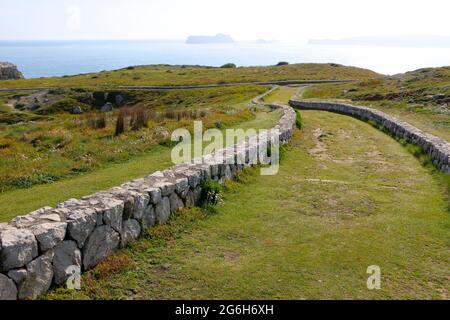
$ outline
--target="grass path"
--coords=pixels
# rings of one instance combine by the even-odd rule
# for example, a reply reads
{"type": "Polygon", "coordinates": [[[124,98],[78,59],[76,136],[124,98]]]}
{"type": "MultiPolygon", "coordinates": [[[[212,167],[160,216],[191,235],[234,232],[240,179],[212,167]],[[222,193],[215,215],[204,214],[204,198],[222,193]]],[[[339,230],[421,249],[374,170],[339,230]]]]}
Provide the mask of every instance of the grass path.
{"type": "Polygon", "coordinates": [[[297,131],[282,160],[279,174],[275,176],[261,176],[256,168],[242,175],[239,182],[230,182],[224,195],[224,203],[216,207],[214,214],[200,209],[184,210],[167,224],[151,230],[149,234],[83,276],[82,291],[76,292],[59,289],[44,297],[51,299],[284,299],[375,299],[386,298],[409,299],[413,298],[448,299],[449,286],[448,271],[450,231],[449,209],[440,175],[433,175],[393,139],[363,122],[349,117],[326,112],[303,111],[304,127],[302,132],[297,131]],[[366,288],[367,268],[371,265],[381,266],[381,290],[371,291],[366,288]]]}
{"type": "MultiPolygon", "coordinates": [[[[38,185],[27,189],[18,189],[11,191],[0,193],[0,222],[8,221],[12,218],[18,215],[24,214],[45,206],[54,206],[58,203],[71,198],[77,198],[94,193],[100,190],[106,189],[136,178],[149,174],[155,171],[165,169],[173,165],[170,158],[171,148],[161,146],[157,146],[143,156],[135,157],[129,161],[124,163],[113,164],[101,169],[96,170],[92,172],[61,180],[51,184],[38,185]]],[[[280,111],[261,108],[259,108],[254,119],[240,123],[236,126],[243,129],[254,128],[268,128],[274,126],[281,114],[280,111]]]]}

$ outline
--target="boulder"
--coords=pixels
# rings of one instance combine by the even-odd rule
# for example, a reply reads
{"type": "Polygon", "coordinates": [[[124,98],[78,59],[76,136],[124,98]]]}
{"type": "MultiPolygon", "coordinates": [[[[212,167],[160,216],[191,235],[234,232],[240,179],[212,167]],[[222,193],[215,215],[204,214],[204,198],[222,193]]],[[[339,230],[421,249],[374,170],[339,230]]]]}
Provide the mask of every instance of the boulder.
{"type": "Polygon", "coordinates": [[[7,273],[8,277],[12,279],[16,284],[16,285],[20,285],[26,278],[27,276],[27,272],[25,268],[21,268],[23,269],[15,269],[11,270],[7,273]]]}
{"type": "Polygon", "coordinates": [[[35,237],[31,231],[24,229],[19,229],[11,227],[8,227],[4,229],[0,229],[0,241],[1,245],[0,258],[1,267],[3,271],[7,271],[11,269],[23,267],[25,265],[38,255],[38,245],[35,237]]]}
{"type": "Polygon", "coordinates": [[[125,104],[125,100],[122,95],[119,94],[115,96],[115,101],[116,105],[121,106],[125,104]]]}
{"type": "Polygon", "coordinates": [[[170,201],[168,197],[163,197],[162,199],[155,207],[156,222],[159,224],[163,224],[167,221],[170,216],[170,201]]]}
{"type": "Polygon", "coordinates": [[[181,178],[176,180],[176,191],[179,196],[183,198],[185,198],[189,190],[189,186],[188,179],[186,178],[181,178]]]}
{"type": "Polygon", "coordinates": [[[97,224],[97,214],[91,209],[87,209],[83,210],[77,210],[73,213],[69,215],[67,223],[67,230],[69,237],[77,242],[79,248],[83,248],[85,242],[88,237],[92,232],[97,224]]]}
{"type": "Polygon", "coordinates": [[[118,247],[120,242],[120,235],[109,226],[104,225],[104,226],[97,227],[87,240],[82,252],[83,260],[83,266],[85,270],[92,268],[104,259],[113,253],[118,247]]]}
{"type": "Polygon", "coordinates": [[[82,114],[83,112],[83,111],[80,106],[75,106],[75,108],[74,106],[70,112],[72,114],[82,114]]]}
{"type": "Polygon", "coordinates": [[[157,127],[156,129],[155,127],[154,133],[155,139],[159,142],[165,141],[166,140],[170,138],[170,134],[167,128],[163,127],[157,127]]]}
{"type": "Polygon", "coordinates": [[[77,267],[81,272],[81,253],[74,241],[64,241],[55,247],[54,252],[53,266],[54,276],[54,282],[58,285],[63,285],[72,274],[68,268],[73,266],[77,267]]]}
{"type": "Polygon", "coordinates": [[[124,247],[130,242],[138,238],[141,232],[141,227],[138,221],[133,219],[130,219],[123,222],[123,227],[121,235],[121,246],[124,247]]]}
{"type": "Polygon", "coordinates": [[[194,193],[192,190],[189,190],[186,197],[185,201],[185,205],[187,208],[191,208],[191,207],[195,206],[195,202],[194,193]]]}
{"type": "Polygon", "coordinates": [[[6,276],[0,273],[0,301],[5,300],[17,300],[17,288],[13,281],[14,280],[12,280],[6,276]]]}
{"type": "Polygon", "coordinates": [[[184,204],[182,200],[176,193],[172,193],[170,196],[170,204],[171,212],[175,212],[178,211],[184,207],[184,204]]]}
{"type": "Polygon", "coordinates": [[[109,102],[106,103],[106,104],[102,106],[101,111],[101,112],[105,112],[104,113],[113,111],[113,104],[109,102]]]}
{"type": "Polygon", "coordinates": [[[153,204],[157,204],[161,199],[162,198],[161,189],[152,187],[152,188],[145,189],[147,190],[145,191],[149,194],[150,198],[150,202],[153,204]]]}
{"type": "Polygon", "coordinates": [[[105,225],[110,225],[116,232],[121,232],[122,228],[122,220],[124,208],[124,202],[116,199],[111,198],[109,199],[104,199],[103,204],[104,208],[102,209],[103,213],[103,221],[105,225]]]}
{"type": "Polygon", "coordinates": [[[150,205],[145,209],[143,217],[141,221],[142,227],[143,229],[147,229],[155,225],[156,221],[156,216],[154,207],[151,205],[150,205]]]}
{"type": "Polygon", "coordinates": [[[53,223],[45,223],[33,226],[31,230],[35,236],[38,242],[40,251],[44,252],[54,247],[61,242],[62,242],[66,234],[67,223],[63,222],[57,222],[53,223]]]}
{"type": "Polygon", "coordinates": [[[53,251],[49,250],[44,254],[27,264],[26,268],[27,274],[26,278],[19,286],[18,295],[19,299],[24,300],[36,299],[39,296],[48,291],[51,285],[54,273],[53,272],[52,262],[53,258],[53,251]]]}
{"type": "Polygon", "coordinates": [[[174,192],[176,187],[177,186],[173,183],[166,181],[155,182],[154,186],[160,188],[162,197],[163,196],[168,196],[174,192]]]}

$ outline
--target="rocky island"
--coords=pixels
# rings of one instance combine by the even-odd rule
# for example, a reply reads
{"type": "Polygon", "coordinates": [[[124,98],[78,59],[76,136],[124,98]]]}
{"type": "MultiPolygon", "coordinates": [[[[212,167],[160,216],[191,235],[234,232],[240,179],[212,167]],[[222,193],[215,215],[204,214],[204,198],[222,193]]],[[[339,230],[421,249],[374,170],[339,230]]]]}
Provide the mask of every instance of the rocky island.
{"type": "Polygon", "coordinates": [[[19,79],[20,79],[24,78],[23,74],[18,70],[17,66],[11,63],[7,62],[0,62],[0,80],[19,79]]]}
{"type": "Polygon", "coordinates": [[[190,36],[186,39],[186,43],[189,44],[207,44],[228,43],[234,43],[234,41],[231,36],[223,34],[218,34],[214,36],[197,35],[191,36],[190,36]]]}

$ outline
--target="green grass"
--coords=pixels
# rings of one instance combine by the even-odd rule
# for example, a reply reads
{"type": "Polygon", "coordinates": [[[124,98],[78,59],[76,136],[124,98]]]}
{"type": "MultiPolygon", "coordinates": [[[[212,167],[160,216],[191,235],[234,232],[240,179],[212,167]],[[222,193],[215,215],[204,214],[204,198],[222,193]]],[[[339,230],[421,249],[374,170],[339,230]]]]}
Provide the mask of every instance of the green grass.
{"type": "Polygon", "coordinates": [[[424,131],[450,141],[450,111],[448,102],[430,99],[430,95],[445,94],[450,96],[450,67],[422,69],[393,77],[387,77],[376,79],[370,79],[355,83],[341,84],[323,84],[311,86],[302,92],[302,99],[325,100],[340,100],[359,105],[369,106],[380,110],[409,123],[424,131]]]}
{"type": "Polygon", "coordinates": [[[380,75],[370,70],[353,67],[339,66],[331,64],[294,64],[285,66],[253,67],[227,68],[220,68],[193,66],[179,66],[159,65],[141,66],[97,73],[85,74],[76,76],[2,81],[1,88],[25,88],[48,87],[107,87],[123,85],[127,86],[152,85],[162,85],[166,86],[177,85],[189,85],[235,83],[288,80],[322,80],[335,79],[344,80],[367,79],[379,76],[380,75]]]}
{"type": "MultiPolygon", "coordinates": [[[[70,198],[78,198],[111,187],[116,186],[122,183],[151,173],[158,170],[165,169],[172,164],[170,158],[171,148],[157,145],[147,150],[147,152],[130,158],[117,163],[106,164],[91,172],[85,173],[80,173],[52,183],[36,185],[29,188],[12,190],[0,193],[0,222],[7,221],[16,216],[30,212],[44,206],[54,206],[58,203],[66,200],[70,198]]],[[[244,129],[254,128],[256,129],[273,127],[281,115],[280,110],[273,110],[269,108],[258,108],[253,117],[229,125],[229,127],[236,127],[244,129]]]]}
{"type": "MultiPolygon", "coordinates": [[[[115,125],[119,110],[106,114],[106,128],[97,128],[91,124],[100,116],[93,112],[82,115],[72,115],[63,113],[53,114],[47,120],[13,124],[0,124],[0,193],[18,188],[24,188],[44,183],[49,183],[81,173],[93,171],[114,163],[124,162],[151,151],[166,138],[157,134],[161,128],[169,133],[178,127],[192,128],[194,118],[202,121],[205,128],[213,128],[218,121],[224,128],[255,119],[259,114],[249,111],[249,100],[269,89],[262,86],[240,86],[236,87],[165,91],[134,91],[128,94],[133,98],[132,106],[148,109],[150,119],[147,123],[147,127],[136,131],[129,130],[120,136],[115,136],[115,125]]],[[[31,112],[10,112],[15,115],[23,114],[36,116],[31,112]]]]}
{"type": "Polygon", "coordinates": [[[215,213],[200,209],[185,210],[172,218],[169,224],[152,229],[148,234],[95,269],[83,275],[81,292],[58,289],[46,295],[45,299],[448,299],[448,271],[450,228],[449,205],[442,176],[421,165],[402,145],[368,124],[352,118],[327,112],[303,111],[303,132],[297,131],[283,156],[279,174],[274,176],[259,176],[258,167],[240,175],[238,181],[226,184],[223,203],[215,208],[215,213]],[[381,267],[381,290],[371,291],[366,288],[366,268],[372,264],[381,267]]]}
{"type": "Polygon", "coordinates": [[[289,87],[283,86],[274,91],[263,99],[263,101],[267,102],[276,103],[282,103],[287,104],[290,98],[294,96],[300,91],[304,88],[302,87],[289,87]]]}

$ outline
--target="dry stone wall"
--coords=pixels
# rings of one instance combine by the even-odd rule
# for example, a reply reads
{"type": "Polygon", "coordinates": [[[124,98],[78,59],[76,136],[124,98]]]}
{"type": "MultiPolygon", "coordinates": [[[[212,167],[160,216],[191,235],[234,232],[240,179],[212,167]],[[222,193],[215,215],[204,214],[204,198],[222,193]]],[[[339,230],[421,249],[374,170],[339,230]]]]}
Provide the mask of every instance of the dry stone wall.
{"type": "MultiPolygon", "coordinates": [[[[48,290],[53,285],[64,285],[73,272],[73,265],[82,270],[91,269],[118,249],[124,247],[131,241],[138,238],[143,231],[156,225],[165,223],[173,213],[184,207],[191,207],[200,204],[202,193],[202,183],[209,177],[214,180],[222,182],[226,179],[232,179],[238,171],[249,165],[250,152],[259,146],[268,143],[269,137],[261,134],[252,138],[220,151],[224,154],[224,160],[218,161],[216,155],[205,155],[200,164],[180,164],[163,171],[156,172],[145,177],[128,182],[116,187],[77,199],[71,199],[59,204],[56,208],[46,207],[16,218],[8,223],[0,224],[0,300],[9,299],[34,299],[48,290]],[[231,156],[231,160],[246,159],[242,165],[237,161],[229,161],[231,156]]],[[[271,105],[282,109],[283,114],[276,127],[281,144],[285,142],[292,136],[295,125],[295,111],[287,106],[271,105]]],[[[259,97],[252,102],[260,104],[259,97]]]]}
{"type": "Polygon", "coordinates": [[[329,111],[352,116],[365,121],[372,121],[397,138],[403,139],[410,143],[420,146],[431,158],[435,166],[441,171],[450,175],[450,143],[445,140],[424,132],[417,128],[405,122],[399,121],[398,119],[378,110],[361,106],[355,106],[348,104],[329,102],[316,102],[296,100],[290,100],[289,104],[293,107],[306,110],[320,110],[329,111]]]}

